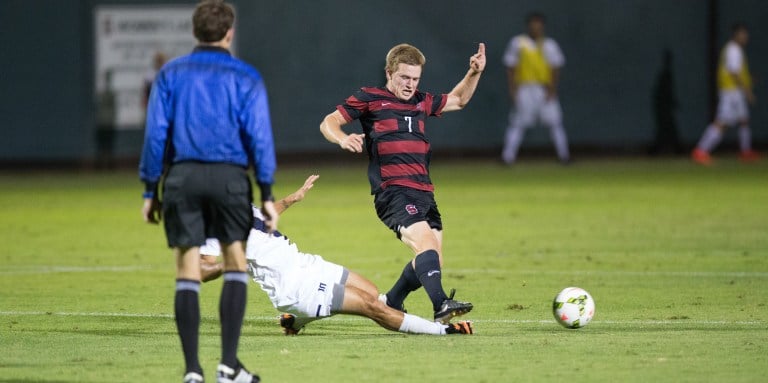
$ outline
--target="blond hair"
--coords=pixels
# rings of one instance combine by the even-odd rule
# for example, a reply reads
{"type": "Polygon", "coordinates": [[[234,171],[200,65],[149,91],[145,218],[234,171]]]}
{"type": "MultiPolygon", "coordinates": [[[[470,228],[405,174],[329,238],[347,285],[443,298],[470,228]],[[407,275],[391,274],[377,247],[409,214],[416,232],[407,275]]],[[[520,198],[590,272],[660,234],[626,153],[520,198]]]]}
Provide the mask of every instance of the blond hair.
{"type": "Polygon", "coordinates": [[[418,66],[423,66],[426,62],[426,58],[420,50],[412,45],[403,43],[395,46],[391,48],[386,57],[386,61],[385,70],[390,73],[396,72],[400,63],[404,64],[418,66]]]}

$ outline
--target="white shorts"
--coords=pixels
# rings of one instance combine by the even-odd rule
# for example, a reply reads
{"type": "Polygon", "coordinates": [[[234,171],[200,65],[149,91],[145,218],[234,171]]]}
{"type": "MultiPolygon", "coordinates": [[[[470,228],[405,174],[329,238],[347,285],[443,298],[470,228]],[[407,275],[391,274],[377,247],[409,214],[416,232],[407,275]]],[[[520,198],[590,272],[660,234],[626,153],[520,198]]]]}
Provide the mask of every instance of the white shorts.
{"type": "Polygon", "coordinates": [[[325,261],[321,259],[312,266],[312,271],[295,284],[297,299],[296,303],[291,305],[276,307],[279,311],[293,314],[298,317],[317,318],[330,316],[340,311],[343,303],[346,281],[350,272],[342,266],[325,261]]]}
{"type": "MultiPolygon", "coordinates": [[[[276,237],[252,230],[247,243],[246,254],[248,271],[252,278],[267,294],[276,309],[302,317],[312,318],[329,316],[341,310],[344,297],[344,288],[349,272],[346,268],[324,260],[321,256],[303,253],[285,237],[276,237]]],[[[221,251],[217,239],[207,240],[200,250],[201,255],[219,255],[221,251]]]]}
{"type": "Polygon", "coordinates": [[[546,97],[546,90],[544,86],[535,84],[523,84],[518,87],[516,93],[515,108],[510,113],[510,126],[524,128],[529,128],[538,123],[544,124],[548,127],[558,126],[562,124],[562,111],[558,98],[548,100],[546,97]]]}
{"type": "Polygon", "coordinates": [[[743,92],[738,90],[720,91],[716,120],[726,125],[733,126],[749,120],[749,113],[746,98],[743,92]]]}
{"type": "Polygon", "coordinates": [[[252,277],[267,294],[276,309],[293,314],[299,317],[308,317],[312,318],[329,316],[341,310],[344,296],[344,286],[350,272],[342,266],[326,261],[320,256],[300,252],[297,247],[286,238],[280,238],[252,232],[247,245],[246,256],[248,264],[248,270],[252,277]]]}

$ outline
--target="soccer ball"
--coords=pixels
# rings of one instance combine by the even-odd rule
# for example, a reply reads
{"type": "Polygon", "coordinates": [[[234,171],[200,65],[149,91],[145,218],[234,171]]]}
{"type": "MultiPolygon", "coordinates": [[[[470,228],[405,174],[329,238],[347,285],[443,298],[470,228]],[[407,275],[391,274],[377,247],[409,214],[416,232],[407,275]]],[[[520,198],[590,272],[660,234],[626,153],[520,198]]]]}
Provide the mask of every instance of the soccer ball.
{"type": "Polygon", "coordinates": [[[576,287],[568,287],[561,291],[555,298],[553,302],[553,314],[558,323],[567,328],[574,329],[584,327],[592,320],[595,310],[595,304],[591,295],[583,289],[576,287]]]}

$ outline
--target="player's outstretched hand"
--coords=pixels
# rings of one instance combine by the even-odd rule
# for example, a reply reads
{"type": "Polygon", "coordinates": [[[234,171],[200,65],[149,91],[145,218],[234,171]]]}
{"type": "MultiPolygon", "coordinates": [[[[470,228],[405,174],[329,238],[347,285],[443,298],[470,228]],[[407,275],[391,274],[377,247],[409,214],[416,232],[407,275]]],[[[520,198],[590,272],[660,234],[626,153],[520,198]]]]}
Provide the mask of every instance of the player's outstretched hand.
{"type": "Polygon", "coordinates": [[[470,57],[470,67],[475,73],[479,73],[484,71],[486,65],[485,44],[483,43],[479,43],[478,49],[477,53],[470,57]]]}
{"type": "Polygon", "coordinates": [[[342,149],[355,153],[361,153],[363,146],[363,142],[365,135],[363,134],[350,134],[338,143],[342,149]]]}
{"type": "Polygon", "coordinates": [[[272,232],[277,230],[279,217],[273,201],[263,201],[262,212],[265,218],[265,224],[268,232],[272,232]]]}
{"type": "Polygon", "coordinates": [[[307,192],[314,186],[314,182],[319,178],[319,175],[310,175],[305,181],[304,185],[295,192],[291,196],[294,203],[303,200],[307,192]]]}
{"type": "Polygon", "coordinates": [[[158,224],[162,217],[162,206],[158,198],[154,197],[155,198],[145,198],[142,210],[143,217],[145,222],[153,224],[158,224]]]}

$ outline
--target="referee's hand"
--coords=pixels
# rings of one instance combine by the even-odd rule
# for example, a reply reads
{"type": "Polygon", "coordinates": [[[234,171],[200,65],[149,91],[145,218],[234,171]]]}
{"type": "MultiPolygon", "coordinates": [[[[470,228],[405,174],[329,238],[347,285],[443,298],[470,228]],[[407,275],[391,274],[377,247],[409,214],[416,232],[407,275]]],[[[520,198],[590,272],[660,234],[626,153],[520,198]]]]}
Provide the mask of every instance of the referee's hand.
{"type": "Polygon", "coordinates": [[[275,207],[273,201],[263,201],[262,212],[265,218],[264,222],[269,233],[277,230],[279,216],[275,207]]]}
{"type": "Polygon", "coordinates": [[[157,197],[153,198],[145,198],[142,210],[143,217],[145,222],[153,224],[158,224],[162,217],[162,206],[158,198],[157,197]]]}

